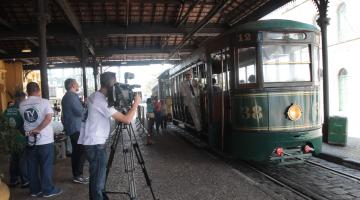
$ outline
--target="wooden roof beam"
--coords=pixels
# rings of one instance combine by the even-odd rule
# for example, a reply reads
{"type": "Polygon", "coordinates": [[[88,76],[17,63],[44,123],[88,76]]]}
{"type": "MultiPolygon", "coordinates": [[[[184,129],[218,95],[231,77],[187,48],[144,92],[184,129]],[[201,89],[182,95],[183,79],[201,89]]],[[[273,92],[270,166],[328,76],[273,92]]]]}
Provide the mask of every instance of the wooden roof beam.
{"type": "MultiPolygon", "coordinates": [[[[175,48],[175,46],[168,46],[162,49],[160,48],[149,47],[133,48],[122,49],[116,48],[97,48],[97,55],[100,56],[124,55],[133,55],[137,54],[144,55],[167,54],[171,53],[175,48]]],[[[70,47],[66,48],[60,48],[48,47],[48,57],[61,57],[74,56],[78,56],[76,49],[70,47]]],[[[0,54],[0,59],[10,60],[15,58],[16,59],[20,59],[37,58],[39,53],[35,49],[32,53],[10,52],[5,52],[4,54],[0,54]]],[[[191,53],[194,49],[190,46],[186,46],[179,52],[183,54],[191,53]]]]}
{"type": "Polygon", "coordinates": [[[224,8],[229,0],[221,0],[217,5],[212,8],[206,17],[205,17],[188,33],[182,40],[178,45],[171,53],[169,57],[170,58],[172,58],[175,54],[177,52],[190,40],[193,36],[205,26],[206,26],[213,17],[219,12],[224,9],[224,8]]]}
{"type": "Polygon", "coordinates": [[[256,21],[258,20],[269,13],[273,12],[273,11],[282,6],[292,1],[293,0],[279,0],[275,1],[267,0],[266,1],[258,2],[251,2],[255,5],[249,7],[246,11],[236,16],[235,18],[228,20],[228,25],[232,27],[238,25],[239,23],[243,23],[251,21],[256,21]]]}
{"type": "Polygon", "coordinates": [[[0,24],[4,26],[9,29],[14,30],[14,27],[10,24],[4,19],[0,17],[0,24]]]}
{"type": "MultiPolygon", "coordinates": [[[[165,25],[160,23],[152,24],[131,24],[127,27],[121,26],[115,24],[93,23],[82,23],[82,29],[85,33],[85,37],[89,38],[108,37],[124,37],[126,34],[128,37],[139,36],[166,36],[177,35],[181,36],[184,35],[184,31],[189,32],[193,29],[194,25],[187,24],[181,28],[177,28],[172,25],[165,25]]],[[[25,26],[18,26],[18,31],[15,32],[11,31],[0,31],[0,40],[12,40],[33,39],[37,39],[37,29],[33,27],[25,26]]],[[[62,38],[69,39],[74,38],[78,39],[78,34],[74,31],[69,31],[70,26],[63,24],[49,24],[47,28],[47,39],[57,38],[61,39],[62,38]]],[[[212,26],[208,26],[204,27],[200,30],[193,35],[195,36],[216,36],[222,33],[225,29],[223,25],[216,25],[212,26]]]]}
{"type": "MultiPolygon", "coordinates": [[[[12,31],[16,31],[15,27],[13,26],[4,19],[0,17],[0,24],[6,27],[12,31]]],[[[34,39],[26,37],[25,39],[32,43],[33,44],[35,45],[33,46],[39,47],[39,43],[34,39]]]]}
{"type": "Polygon", "coordinates": [[[198,3],[200,0],[195,0],[191,6],[189,8],[185,14],[184,17],[181,18],[181,19],[176,26],[178,27],[182,25],[188,18],[190,14],[193,9],[198,3]]]}
{"type": "Polygon", "coordinates": [[[55,0],[62,9],[72,25],[81,38],[84,38],[84,41],[86,46],[90,53],[91,53],[94,57],[95,53],[93,46],[90,43],[88,39],[84,37],[84,34],[80,23],[79,20],[76,15],[71,8],[71,6],[67,0],[55,0]]]}
{"type": "MultiPolygon", "coordinates": [[[[153,64],[174,64],[174,62],[175,60],[166,61],[165,63],[165,60],[147,60],[131,61],[127,61],[123,60],[125,61],[102,61],[101,64],[103,66],[141,66],[153,64]]],[[[81,67],[80,62],[74,62],[72,63],[61,63],[51,64],[54,66],[50,68],[52,69],[61,68],[79,68],[81,67]]],[[[24,65],[23,68],[25,70],[34,70],[39,69],[39,66],[36,64],[27,64],[29,65],[24,65]]]]}
{"type": "Polygon", "coordinates": [[[55,0],[62,9],[69,20],[73,27],[80,36],[83,36],[83,33],[81,25],[76,15],[71,8],[71,7],[68,1],[66,0],[55,0]]]}
{"type": "Polygon", "coordinates": [[[39,44],[35,39],[27,37],[26,39],[34,45],[34,46],[39,47],[39,44]]]}
{"type": "Polygon", "coordinates": [[[8,54],[7,51],[6,51],[2,49],[0,49],[0,54],[6,54],[4,55],[8,54]]]}
{"type": "Polygon", "coordinates": [[[29,59],[19,59],[26,64],[32,64],[35,62],[33,60],[29,59]]]}
{"type": "Polygon", "coordinates": [[[125,12],[126,10],[125,26],[128,27],[129,23],[130,8],[130,4],[129,0],[126,0],[126,8],[125,12]]]}

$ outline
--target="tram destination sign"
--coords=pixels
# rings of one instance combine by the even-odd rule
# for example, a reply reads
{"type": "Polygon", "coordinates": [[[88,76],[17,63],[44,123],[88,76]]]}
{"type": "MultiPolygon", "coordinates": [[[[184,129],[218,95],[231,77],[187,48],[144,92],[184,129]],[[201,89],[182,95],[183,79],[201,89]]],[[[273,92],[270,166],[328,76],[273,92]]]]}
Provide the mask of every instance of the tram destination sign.
{"type": "Polygon", "coordinates": [[[239,43],[244,43],[255,42],[257,37],[256,38],[257,34],[256,33],[248,32],[244,32],[240,33],[237,33],[236,38],[236,42],[239,43]]]}

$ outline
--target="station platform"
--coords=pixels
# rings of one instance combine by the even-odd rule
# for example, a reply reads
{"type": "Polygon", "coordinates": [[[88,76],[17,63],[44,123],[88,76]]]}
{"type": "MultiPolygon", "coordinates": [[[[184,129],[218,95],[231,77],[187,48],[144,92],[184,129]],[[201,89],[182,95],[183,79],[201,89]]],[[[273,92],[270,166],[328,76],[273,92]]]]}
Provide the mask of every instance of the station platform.
{"type": "Polygon", "coordinates": [[[360,138],[350,137],[347,138],[347,142],[346,146],[334,145],[323,143],[322,148],[322,152],[319,156],[320,158],[325,159],[329,161],[348,166],[353,168],[360,169],[360,138]]]}

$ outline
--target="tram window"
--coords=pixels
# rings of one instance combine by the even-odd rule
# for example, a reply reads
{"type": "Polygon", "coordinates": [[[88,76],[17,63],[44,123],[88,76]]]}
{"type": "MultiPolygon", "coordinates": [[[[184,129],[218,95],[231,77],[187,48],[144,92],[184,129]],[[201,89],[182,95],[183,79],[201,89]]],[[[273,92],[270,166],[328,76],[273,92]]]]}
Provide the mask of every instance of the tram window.
{"type": "Polygon", "coordinates": [[[251,47],[247,48],[242,48],[238,49],[238,78],[239,84],[257,83],[256,82],[256,59],[255,55],[256,51],[255,47],[251,47]]]}
{"type": "Polygon", "coordinates": [[[206,79],[207,75],[206,72],[206,68],[205,64],[200,64],[199,68],[200,72],[201,73],[199,73],[201,77],[200,79],[200,83],[204,86],[208,83],[206,81],[207,77],[206,79]]]}
{"type": "Polygon", "coordinates": [[[270,32],[266,32],[268,33],[264,33],[264,38],[268,39],[277,40],[305,40],[306,38],[306,34],[304,33],[286,33],[270,32]]]}
{"type": "Polygon", "coordinates": [[[311,81],[310,64],[310,49],[308,45],[264,45],[262,49],[263,70],[264,78],[264,82],[288,82],[307,81],[311,81]]]}
{"type": "Polygon", "coordinates": [[[321,77],[322,75],[319,63],[319,49],[318,47],[314,47],[313,58],[314,75],[315,84],[318,85],[320,84],[321,77]]]}

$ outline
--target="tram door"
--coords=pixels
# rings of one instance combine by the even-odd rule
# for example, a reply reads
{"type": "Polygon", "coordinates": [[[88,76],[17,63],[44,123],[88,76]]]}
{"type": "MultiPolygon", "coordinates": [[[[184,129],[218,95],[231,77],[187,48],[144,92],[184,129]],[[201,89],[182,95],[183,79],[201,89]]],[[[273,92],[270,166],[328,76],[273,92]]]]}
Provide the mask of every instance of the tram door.
{"type": "Polygon", "coordinates": [[[207,131],[208,125],[208,117],[209,110],[207,104],[208,106],[208,97],[206,88],[203,87],[207,85],[207,74],[206,65],[202,62],[198,62],[196,67],[198,72],[197,75],[197,80],[201,87],[200,86],[199,93],[199,100],[201,120],[203,132],[205,133],[209,132],[207,131]]]}
{"type": "Polygon", "coordinates": [[[212,73],[211,76],[211,83],[207,84],[212,87],[207,88],[209,92],[210,110],[211,108],[210,120],[209,143],[214,147],[226,152],[230,152],[231,142],[231,127],[230,118],[231,114],[230,105],[230,68],[231,70],[230,61],[230,53],[229,48],[226,48],[214,53],[210,54],[210,63],[212,73]]]}

